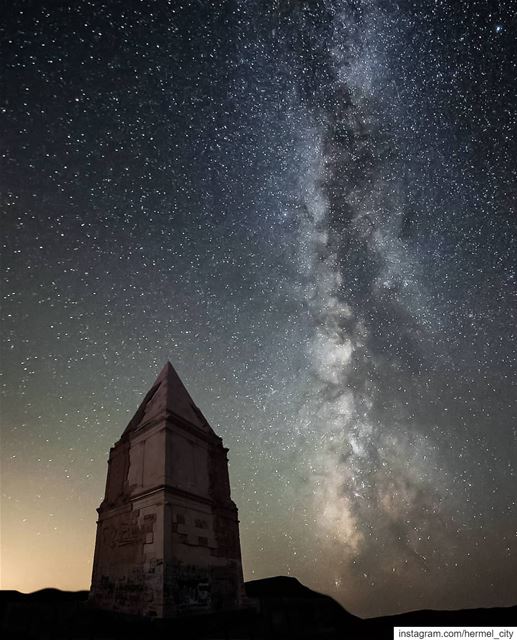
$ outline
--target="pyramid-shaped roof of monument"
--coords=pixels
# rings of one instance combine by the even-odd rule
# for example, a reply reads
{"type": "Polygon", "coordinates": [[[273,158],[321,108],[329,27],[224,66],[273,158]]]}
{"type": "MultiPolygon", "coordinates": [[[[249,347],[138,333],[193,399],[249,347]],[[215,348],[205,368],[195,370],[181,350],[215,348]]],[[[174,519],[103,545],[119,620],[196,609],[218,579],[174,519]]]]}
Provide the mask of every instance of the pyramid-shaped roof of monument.
{"type": "Polygon", "coordinates": [[[135,431],[145,424],[163,419],[169,416],[175,417],[205,431],[213,432],[207,421],[192,399],[177,373],[168,360],[123,433],[123,436],[135,431]]]}

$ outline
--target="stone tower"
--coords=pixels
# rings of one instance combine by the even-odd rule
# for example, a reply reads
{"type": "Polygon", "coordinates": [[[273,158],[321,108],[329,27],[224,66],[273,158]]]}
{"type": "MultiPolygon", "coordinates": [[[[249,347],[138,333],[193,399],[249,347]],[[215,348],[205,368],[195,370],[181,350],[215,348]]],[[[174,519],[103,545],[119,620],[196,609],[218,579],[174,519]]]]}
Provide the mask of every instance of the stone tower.
{"type": "Polygon", "coordinates": [[[243,585],[237,509],[231,498],[227,462],[227,450],[192,400],[172,365],[168,361],[119,440],[110,451],[105,497],[98,510],[98,520],[90,600],[98,607],[127,613],[163,617],[188,613],[235,608],[241,604],[243,585]]]}

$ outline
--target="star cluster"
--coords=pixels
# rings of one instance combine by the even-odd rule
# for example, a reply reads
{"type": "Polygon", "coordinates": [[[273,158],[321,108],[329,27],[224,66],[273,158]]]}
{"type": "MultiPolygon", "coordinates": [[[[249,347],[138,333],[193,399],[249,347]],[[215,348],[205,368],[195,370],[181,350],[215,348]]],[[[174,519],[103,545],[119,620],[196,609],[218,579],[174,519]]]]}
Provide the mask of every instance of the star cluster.
{"type": "Polygon", "coordinates": [[[2,206],[4,214],[2,344],[2,584],[7,588],[88,588],[95,527],[95,509],[103,494],[107,454],[166,359],[171,360],[200,408],[230,448],[232,491],[240,511],[245,578],[288,574],[335,597],[354,613],[371,615],[414,608],[448,608],[515,603],[517,417],[516,288],[517,186],[517,10],[512,2],[337,0],[220,0],[216,2],[82,1],[73,3],[15,2],[3,17],[2,206]]]}

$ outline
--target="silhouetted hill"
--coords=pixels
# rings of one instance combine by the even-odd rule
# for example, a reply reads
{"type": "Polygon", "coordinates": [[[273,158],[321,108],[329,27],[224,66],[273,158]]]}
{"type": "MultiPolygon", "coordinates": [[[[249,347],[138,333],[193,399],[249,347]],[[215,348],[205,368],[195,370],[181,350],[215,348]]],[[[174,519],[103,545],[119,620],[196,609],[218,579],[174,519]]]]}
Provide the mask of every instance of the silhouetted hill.
{"type": "Polygon", "coordinates": [[[295,598],[299,597],[306,598],[315,598],[320,599],[329,597],[317,592],[316,592],[303,585],[295,577],[280,576],[250,581],[245,583],[245,587],[248,597],[286,597],[295,598]]]}
{"type": "Polygon", "coordinates": [[[282,576],[253,581],[245,584],[246,593],[250,600],[258,604],[260,615],[271,637],[275,637],[275,632],[283,637],[312,637],[332,637],[332,633],[339,629],[353,627],[361,622],[360,618],[352,615],[329,596],[314,591],[303,585],[295,578],[282,576]]]}
{"type": "Polygon", "coordinates": [[[275,577],[245,583],[249,606],[243,610],[182,617],[172,620],[142,618],[92,609],[88,604],[88,591],[66,592],[55,589],[45,589],[27,595],[16,591],[0,591],[0,613],[2,638],[10,640],[28,640],[78,638],[93,640],[165,639],[244,640],[321,640],[342,639],[361,640],[365,638],[393,639],[393,626],[508,626],[517,624],[517,607],[452,611],[417,611],[379,618],[363,620],[349,613],[330,597],[311,590],[293,577],[275,577]]]}
{"type": "Polygon", "coordinates": [[[364,620],[365,623],[374,624],[378,623],[392,627],[399,626],[457,626],[461,625],[470,626],[515,626],[517,622],[517,606],[510,607],[469,609],[459,610],[422,610],[364,620]]]}
{"type": "Polygon", "coordinates": [[[89,592],[87,590],[77,591],[64,591],[53,588],[46,588],[27,594],[14,590],[0,590],[0,602],[6,600],[6,601],[21,600],[21,599],[33,602],[52,602],[75,601],[84,601],[88,599],[89,592]]]}

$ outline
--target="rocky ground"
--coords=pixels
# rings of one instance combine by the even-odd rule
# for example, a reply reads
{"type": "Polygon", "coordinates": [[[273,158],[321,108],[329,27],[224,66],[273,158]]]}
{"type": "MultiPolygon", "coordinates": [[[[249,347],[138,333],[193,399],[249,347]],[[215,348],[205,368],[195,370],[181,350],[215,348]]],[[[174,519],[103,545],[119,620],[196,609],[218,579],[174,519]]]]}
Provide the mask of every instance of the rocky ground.
{"type": "Polygon", "coordinates": [[[293,578],[277,577],[246,583],[249,606],[244,610],[184,617],[171,620],[146,619],[94,610],[88,605],[88,591],[65,592],[49,588],[32,594],[22,594],[16,591],[0,591],[0,613],[2,638],[12,640],[125,640],[151,638],[162,639],[245,640],[313,640],[382,638],[393,639],[393,626],[508,626],[517,624],[517,606],[499,609],[477,609],[458,611],[418,611],[393,616],[363,620],[349,613],[331,598],[308,589],[293,578]]]}

